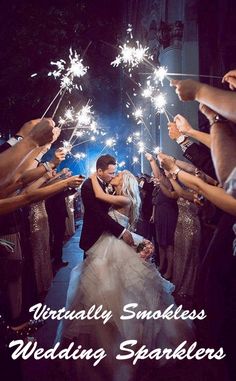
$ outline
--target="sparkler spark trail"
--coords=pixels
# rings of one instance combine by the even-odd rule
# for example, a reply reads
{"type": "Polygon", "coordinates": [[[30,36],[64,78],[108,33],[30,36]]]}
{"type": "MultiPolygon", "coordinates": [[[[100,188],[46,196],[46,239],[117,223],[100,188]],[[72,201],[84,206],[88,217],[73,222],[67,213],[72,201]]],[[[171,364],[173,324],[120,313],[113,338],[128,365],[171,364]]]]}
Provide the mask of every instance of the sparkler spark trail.
{"type": "Polygon", "coordinates": [[[222,76],[205,75],[203,75],[199,73],[200,74],[184,73],[169,73],[169,72],[166,74],[170,75],[181,76],[196,77],[202,77],[209,78],[222,79],[222,76]]]}
{"type": "Polygon", "coordinates": [[[71,91],[73,87],[78,89],[78,86],[73,82],[76,77],[80,78],[84,76],[86,74],[89,67],[83,64],[83,60],[78,53],[70,48],[69,53],[69,65],[70,66],[66,67],[66,63],[67,62],[62,59],[59,60],[55,62],[51,61],[51,65],[54,65],[58,68],[53,71],[48,73],[48,76],[52,76],[55,78],[61,78],[60,86],[62,90],[63,89],[66,88],[66,90],[71,91]]]}
{"type": "Polygon", "coordinates": [[[164,95],[165,94],[159,93],[160,94],[153,98],[152,97],[152,101],[156,110],[157,110],[157,113],[164,113],[167,119],[168,123],[170,123],[170,119],[166,111],[166,108],[165,108],[167,101],[166,103],[166,99],[164,95]]]}
{"type": "MultiPolygon", "coordinates": [[[[152,140],[152,136],[151,133],[144,120],[142,116],[139,116],[140,119],[144,126],[148,132],[152,140]]],[[[128,93],[126,91],[126,94],[128,98],[133,106],[135,110],[135,112],[137,112],[138,109],[136,107],[134,103],[128,93]]],[[[142,115],[143,111],[142,113],[142,109],[141,108],[139,112],[138,110],[138,114],[141,115],[142,115]]],[[[136,118],[137,118],[137,114],[136,114],[136,118]]]]}
{"type": "Polygon", "coordinates": [[[134,67],[136,67],[147,58],[151,58],[150,54],[148,52],[149,47],[143,47],[141,43],[138,41],[135,42],[135,44],[130,45],[130,39],[132,40],[133,39],[132,30],[132,25],[128,23],[127,33],[129,37],[124,44],[119,46],[120,50],[120,54],[117,56],[115,60],[111,62],[111,66],[117,67],[122,64],[123,64],[124,67],[128,67],[130,72],[134,67]]]}
{"type": "MultiPolygon", "coordinates": [[[[89,67],[83,64],[83,60],[78,53],[70,48],[69,53],[69,64],[66,68],[66,61],[62,59],[55,62],[51,61],[51,65],[54,65],[58,68],[49,72],[47,76],[52,76],[56,79],[61,77],[60,84],[60,89],[49,105],[44,113],[43,112],[42,118],[44,117],[60,94],[61,96],[55,109],[53,113],[53,117],[54,117],[61,102],[66,92],[67,91],[71,93],[72,89],[82,90],[81,83],[79,86],[73,81],[77,78],[81,78],[86,74],[89,67]]],[[[90,45],[90,42],[86,49],[87,50],[90,45]]]]}

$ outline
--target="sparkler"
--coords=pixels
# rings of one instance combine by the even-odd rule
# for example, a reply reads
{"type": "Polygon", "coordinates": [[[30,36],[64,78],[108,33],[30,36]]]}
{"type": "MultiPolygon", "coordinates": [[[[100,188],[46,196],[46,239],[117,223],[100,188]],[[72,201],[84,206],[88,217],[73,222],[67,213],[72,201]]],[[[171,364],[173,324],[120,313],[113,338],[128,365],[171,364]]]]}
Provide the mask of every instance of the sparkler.
{"type": "Polygon", "coordinates": [[[170,82],[171,80],[171,78],[166,74],[170,74],[167,72],[167,68],[166,68],[162,66],[158,67],[160,68],[155,69],[153,75],[154,75],[154,79],[158,82],[162,82],[161,83],[163,87],[163,81],[166,77],[170,82]]]}
{"type": "Polygon", "coordinates": [[[159,146],[158,146],[153,149],[153,153],[157,155],[158,154],[162,151],[161,150],[159,146]]]}
{"type": "Polygon", "coordinates": [[[170,123],[170,119],[166,111],[165,107],[167,102],[166,103],[166,99],[164,95],[165,94],[159,93],[158,95],[153,98],[152,97],[152,101],[154,105],[154,106],[158,113],[164,113],[167,119],[168,123],[170,123]]]}
{"type": "Polygon", "coordinates": [[[148,52],[149,47],[143,47],[141,43],[138,41],[135,42],[135,45],[127,45],[130,43],[129,39],[133,40],[132,29],[132,25],[128,23],[127,34],[130,36],[124,44],[119,46],[120,50],[120,54],[117,56],[115,60],[111,62],[112,67],[117,67],[122,64],[123,64],[124,67],[128,67],[130,72],[134,67],[136,67],[146,59],[151,57],[148,52]]]}
{"type": "Polygon", "coordinates": [[[121,161],[118,165],[118,167],[122,168],[123,167],[126,165],[125,161],[121,161]]]}
{"type": "Polygon", "coordinates": [[[60,89],[51,102],[41,117],[43,118],[49,110],[57,98],[61,95],[59,100],[53,113],[53,117],[54,117],[59,106],[66,92],[70,92],[74,89],[80,89],[82,92],[82,87],[80,83],[79,87],[74,81],[75,78],[81,78],[86,74],[89,67],[83,64],[83,60],[78,53],[70,48],[69,53],[69,65],[67,66],[65,60],[61,59],[55,62],[52,61],[50,64],[56,66],[56,69],[48,73],[48,76],[52,76],[56,79],[60,78],[60,89]]]}
{"type": "Polygon", "coordinates": [[[135,156],[133,158],[133,163],[131,164],[135,164],[139,163],[139,158],[135,156]]]}

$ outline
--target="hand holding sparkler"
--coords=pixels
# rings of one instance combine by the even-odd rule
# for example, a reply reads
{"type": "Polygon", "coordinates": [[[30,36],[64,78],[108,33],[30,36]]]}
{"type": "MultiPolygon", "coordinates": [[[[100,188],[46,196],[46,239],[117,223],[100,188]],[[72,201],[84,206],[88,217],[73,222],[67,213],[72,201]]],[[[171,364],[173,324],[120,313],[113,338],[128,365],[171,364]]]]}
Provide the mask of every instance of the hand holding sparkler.
{"type": "Polygon", "coordinates": [[[51,163],[54,165],[54,169],[55,168],[64,160],[66,155],[63,149],[64,148],[59,148],[54,152],[54,156],[52,160],[51,159],[51,163]]]}
{"type": "Polygon", "coordinates": [[[41,121],[41,119],[33,119],[35,120],[31,120],[23,124],[23,125],[16,134],[17,135],[22,137],[23,138],[25,137],[32,131],[33,127],[41,121]]]}
{"type": "Polygon", "coordinates": [[[171,80],[170,85],[176,87],[176,94],[178,95],[179,99],[183,101],[187,101],[198,100],[199,92],[203,85],[206,85],[194,80],[187,79],[185,80],[171,80]]]}
{"type": "Polygon", "coordinates": [[[174,119],[174,121],[176,124],[177,129],[183,134],[189,136],[191,136],[191,133],[193,129],[192,127],[186,118],[184,118],[181,114],[177,114],[174,119]]]}
{"type": "Polygon", "coordinates": [[[76,188],[80,186],[84,180],[84,177],[80,175],[75,175],[77,176],[73,176],[67,179],[67,187],[72,188],[76,188]]]}
{"type": "Polygon", "coordinates": [[[34,126],[28,135],[29,138],[34,142],[36,146],[43,146],[48,143],[50,143],[53,141],[54,137],[58,132],[58,128],[55,127],[55,124],[53,120],[48,118],[44,118],[38,123],[34,126]]]}
{"type": "Polygon", "coordinates": [[[150,162],[154,161],[154,159],[152,155],[150,153],[146,152],[145,155],[146,159],[150,162]]]}
{"type": "Polygon", "coordinates": [[[172,122],[168,123],[168,125],[169,136],[172,140],[176,140],[181,136],[183,135],[177,127],[176,123],[175,122],[172,122]]]}
{"type": "Polygon", "coordinates": [[[175,159],[173,157],[166,155],[168,154],[161,153],[159,154],[158,155],[158,159],[160,163],[160,164],[164,170],[169,171],[167,172],[173,173],[178,167],[175,162],[175,159]]]}
{"type": "Polygon", "coordinates": [[[232,70],[228,72],[223,76],[222,83],[228,82],[227,83],[229,84],[229,88],[232,90],[235,90],[236,88],[236,70],[232,70]]]}

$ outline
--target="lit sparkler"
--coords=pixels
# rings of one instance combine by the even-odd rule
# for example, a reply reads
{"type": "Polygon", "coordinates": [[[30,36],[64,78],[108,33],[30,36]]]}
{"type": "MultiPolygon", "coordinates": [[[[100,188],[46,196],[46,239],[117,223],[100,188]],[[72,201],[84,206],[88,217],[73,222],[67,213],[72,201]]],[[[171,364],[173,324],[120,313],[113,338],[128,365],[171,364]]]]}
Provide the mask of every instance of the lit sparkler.
{"type": "Polygon", "coordinates": [[[157,155],[158,154],[162,151],[161,150],[159,146],[158,146],[153,149],[153,153],[157,155]]]}
{"type": "Polygon", "coordinates": [[[50,64],[56,66],[56,69],[48,73],[48,76],[52,76],[56,79],[60,78],[60,89],[47,108],[42,117],[43,118],[49,110],[56,99],[60,96],[59,100],[53,115],[54,116],[58,108],[60,103],[66,92],[67,91],[71,93],[72,89],[82,90],[81,83],[78,87],[74,80],[82,77],[86,74],[89,67],[83,64],[83,60],[78,53],[70,48],[69,53],[69,63],[68,66],[65,60],[61,59],[55,62],[52,61],[50,64]]]}
{"type": "Polygon", "coordinates": [[[121,161],[118,165],[118,167],[122,168],[123,167],[126,165],[125,161],[121,161]]]}
{"type": "Polygon", "coordinates": [[[129,37],[124,45],[120,46],[119,45],[120,51],[120,53],[116,58],[111,64],[113,67],[117,67],[122,64],[123,66],[128,67],[129,67],[129,72],[132,68],[136,67],[142,62],[147,59],[151,57],[148,52],[149,47],[143,47],[141,43],[138,41],[135,42],[135,44],[131,45],[129,39],[133,40],[132,29],[132,25],[128,23],[127,33],[129,37]]]}
{"type": "Polygon", "coordinates": [[[55,62],[52,61],[51,64],[57,67],[55,70],[49,72],[47,76],[52,76],[57,79],[57,78],[61,78],[61,82],[60,85],[61,89],[62,89],[66,88],[69,92],[70,91],[74,88],[78,88],[77,84],[74,83],[74,79],[83,77],[86,74],[89,67],[83,64],[83,60],[78,53],[70,48],[69,53],[69,63],[68,67],[67,64],[65,60],[61,59],[55,62]]]}
{"type": "Polygon", "coordinates": [[[165,108],[167,102],[165,97],[164,94],[160,93],[158,95],[152,98],[152,102],[154,106],[157,111],[157,113],[164,113],[169,123],[170,121],[170,120],[165,108]]]}
{"type": "Polygon", "coordinates": [[[133,158],[133,163],[131,164],[135,164],[139,162],[139,158],[135,156],[133,158]]]}
{"type": "Polygon", "coordinates": [[[79,160],[84,159],[86,156],[86,154],[82,152],[78,152],[72,156],[75,156],[73,157],[79,160]]]}

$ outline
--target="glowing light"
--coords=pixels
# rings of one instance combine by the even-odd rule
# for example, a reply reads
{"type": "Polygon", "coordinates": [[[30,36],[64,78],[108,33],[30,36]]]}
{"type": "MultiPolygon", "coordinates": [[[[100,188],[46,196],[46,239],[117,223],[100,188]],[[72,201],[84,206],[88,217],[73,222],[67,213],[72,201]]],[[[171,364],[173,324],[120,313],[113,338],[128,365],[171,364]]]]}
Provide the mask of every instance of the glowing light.
{"type": "Polygon", "coordinates": [[[149,88],[144,89],[142,93],[142,96],[146,98],[150,98],[151,97],[153,92],[153,88],[151,87],[147,87],[149,88]]]}
{"type": "Polygon", "coordinates": [[[153,149],[153,153],[158,154],[162,151],[161,150],[159,146],[158,146],[153,149]]]}
{"type": "Polygon", "coordinates": [[[138,157],[134,156],[133,159],[133,164],[140,162],[139,161],[138,157]]]}
{"type": "Polygon", "coordinates": [[[144,47],[138,42],[140,41],[136,41],[136,47],[129,46],[125,43],[123,46],[119,46],[121,52],[111,64],[112,66],[117,67],[121,64],[130,68],[132,68],[137,67],[140,63],[144,61],[145,58],[150,58],[148,53],[147,53],[149,48],[148,47],[144,47]]]}
{"type": "Polygon", "coordinates": [[[77,152],[79,153],[74,154],[74,157],[79,160],[84,159],[86,156],[86,154],[82,152],[81,153],[77,152]]]}
{"type": "Polygon", "coordinates": [[[138,149],[138,153],[143,153],[145,149],[145,146],[143,142],[141,141],[137,143],[137,144],[139,148],[138,149]]]}
{"type": "Polygon", "coordinates": [[[82,137],[84,135],[84,131],[76,131],[75,134],[75,136],[80,137],[82,137]]]}
{"type": "Polygon", "coordinates": [[[164,67],[159,67],[159,68],[154,70],[154,78],[158,81],[162,83],[163,86],[163,81],[166,77],[167,73],[167,69],[164,67]]]}
{"type": "Polygon", "coordinates": [[[65,153],[69,153],[71,151],[72,147],[72,146],[69,141],[63,141],[63,149],[65,153]]]}
{"type": "Polygon", "coordinates": [[[71,121],[75,120],[74,119],[74,115],[73,114],[74,110],[72,109],[67,109],[65,113],[65,119],[71,121]]]}
{"type": "Polygon", "coordinates": [[[96,137],[94,136],[92,136],[91,139],[91,141],[96,141],[96,137]]]}
{"type": "Polygon", "coordinates": [[[126,31],[128,35],[129,33],[131,40],[133,38],[132,31],[132,25],[130,24],[128,24],[128,27],[126,31]]]}
{"type": "Polygon", "coordinates": [[[133,114],[135,118],[135,119],[139,119],[143,117],[143,110],[140,108],[138,108],[138,110],[137,108],[133,114]]]}
{"type": "Polygon", "coordinates": [[[80,111],[76,114],[77,125],[76,127],[82,126],[85,127],[89,127],[92,122],[92,117],[93,113],[91,110],[92,105],[86,104],[88,105],[83,106],[80,111]]]}
{"type": "Polygon", "coordinates": [[[115,140],[116,139],[110,138],[106,140],[106,146],[110,147],[114,146],[116,142],[115,140]]]}
{"type": "Polygon", "coordinates": [[[65,60],[61,59],[55,62],[51,61],[51,65],[57,66],[56,67],[56,69],[48,73],[48,76],[52,76],[55,78],[61,78],[61,82],[60,85],[61,89],[65,89],[69,91],[73,88],[77,88],[78,90],[78,86],[74,83],[74,78],[81,78],[87,73],[88,67],[83,64],[83,60],[76,51],[73,51],[70,47],[69,54],[69,63],[68,67],[67,64],[65,60]]]}
{"type": "Polygon", "coordinates": [[[118,165],[120,167],[124,167],[126,165],[125,161],[121,161],[118,165]]]}
{"type": "Polygon", "coordinates": [[[161,92],[160,94],[152,98],[152,99],[154,106],[159,113],[161,113],[165,111],[165,107],[167,102],[166,101],[165,97],[161,92]]]}

